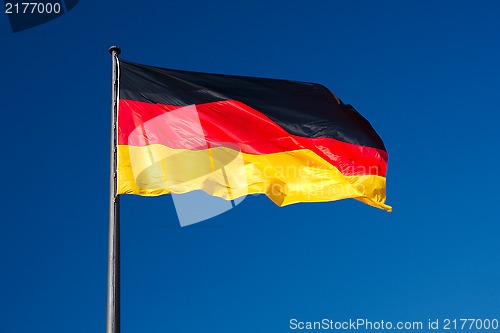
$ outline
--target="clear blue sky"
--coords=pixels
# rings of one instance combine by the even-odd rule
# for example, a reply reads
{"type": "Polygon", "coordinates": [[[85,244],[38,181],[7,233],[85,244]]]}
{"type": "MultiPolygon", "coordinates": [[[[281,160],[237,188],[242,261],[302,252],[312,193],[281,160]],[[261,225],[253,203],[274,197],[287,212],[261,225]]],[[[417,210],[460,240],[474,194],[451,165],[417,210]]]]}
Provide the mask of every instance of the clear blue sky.
{"type": "Polygon", "coordinates": [[[0,219],[0,332],[83,332],[104,332],[106,295],[109,155],[109,119],[111,64],[108,47],[115,44],[122,48],[122,59],[169,68],[317,82],[329,86],[344,102],[352,104],[374,125],[389,150],[388,201],[395,211],[387,213],[352,200],[276,207],[266,196],[251,196],[233,210],[202,223],[183,228],[179,227],[171,197],[122,197],[122,333],[143,332],[290,332],[289,319],[312,321],[327,318],[340,321],[361,318],[377,321],[423,321],[448,318],[500,318],[499,122],[500,88],[500,3],[496,1],[126,1],[81,1],[72,11],[42,26],[12,34],[5,13],[0,13],[0,37],[2,180],[0,219]]]}

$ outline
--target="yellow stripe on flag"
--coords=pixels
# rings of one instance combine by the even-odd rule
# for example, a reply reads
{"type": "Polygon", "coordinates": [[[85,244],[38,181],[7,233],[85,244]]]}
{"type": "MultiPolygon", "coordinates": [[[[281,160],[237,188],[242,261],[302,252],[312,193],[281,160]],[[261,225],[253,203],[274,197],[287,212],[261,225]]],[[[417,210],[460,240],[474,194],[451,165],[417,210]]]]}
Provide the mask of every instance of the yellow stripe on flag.
{"type": "Polygon", "coordinates": [[[173,193],[179,194],[201,189],[209,194],[230,200],[249,194],[265,194],[274,202],[280,206],[301,202],[322,202],[349,198],[353,198],[375,207],[390,211],[391,207],[385,204],[386,178],[375,175],[345,176],[339,170],[310,150],[304,149],[268,154],[258,155],[242,153],[226,147],[218,147],[201,150],[174,149],[157,144],[142,147],[123,145],[118,145],[118,194],[135,194],[145,196],[154,196],[173,193]]]}

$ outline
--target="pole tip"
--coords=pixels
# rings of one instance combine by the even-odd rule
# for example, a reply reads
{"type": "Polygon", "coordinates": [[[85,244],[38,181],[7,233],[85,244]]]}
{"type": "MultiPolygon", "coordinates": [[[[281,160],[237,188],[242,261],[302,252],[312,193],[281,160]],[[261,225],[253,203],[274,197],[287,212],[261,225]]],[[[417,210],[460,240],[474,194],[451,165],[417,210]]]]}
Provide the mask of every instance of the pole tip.
{"type": "Polygon", "coordinates": [[[110,54],[116,53],[116,55],[118,55],[122,52],[121,51],[120,47],[116,46],[111,46],[109,49],[110,54]]]}

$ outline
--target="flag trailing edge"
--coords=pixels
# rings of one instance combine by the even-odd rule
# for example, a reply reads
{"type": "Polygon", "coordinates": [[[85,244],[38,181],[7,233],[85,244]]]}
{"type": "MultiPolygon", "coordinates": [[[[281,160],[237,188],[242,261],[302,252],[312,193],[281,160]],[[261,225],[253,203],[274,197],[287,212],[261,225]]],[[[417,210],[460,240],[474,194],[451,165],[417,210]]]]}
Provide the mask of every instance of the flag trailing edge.
{"type": "Polygon", "coordinates": [[[321,202],[352,198],[381,209],[392,211],[386,203],[386,176],[388,156],[384,143],[367,120],[351,106],[345,104],[323,85],[295,81],[181,71],[150,66],[119,60],[118,144],[117,149],[117,194],[132,194],[148,196],[203,190],[209,194],[230,200],[249,194],[265,194],[279,206],[302,202],[321,202]]]}

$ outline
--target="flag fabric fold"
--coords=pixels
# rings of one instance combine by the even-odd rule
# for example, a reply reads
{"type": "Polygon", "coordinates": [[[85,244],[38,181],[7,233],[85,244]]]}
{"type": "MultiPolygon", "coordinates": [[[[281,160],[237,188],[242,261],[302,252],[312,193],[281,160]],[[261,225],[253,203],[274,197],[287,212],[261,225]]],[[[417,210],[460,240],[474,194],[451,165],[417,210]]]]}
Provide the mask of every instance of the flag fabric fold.
{"type": "Polygon", "coordinates": [[[143,65],[119,60],[119,81],[117,171],[118,193],[150,196],[199,190],[230,200],[249,194],[264,194],[280,206],[301,202],[319,202],[353,198],[375,207],[391,211],[391,207],[386,204],[386,178],[388,154],[383,142],[368,121],[351,106],[344,103],[324,86],[318,84],[284,80],[181,71],[143,65]]]}

